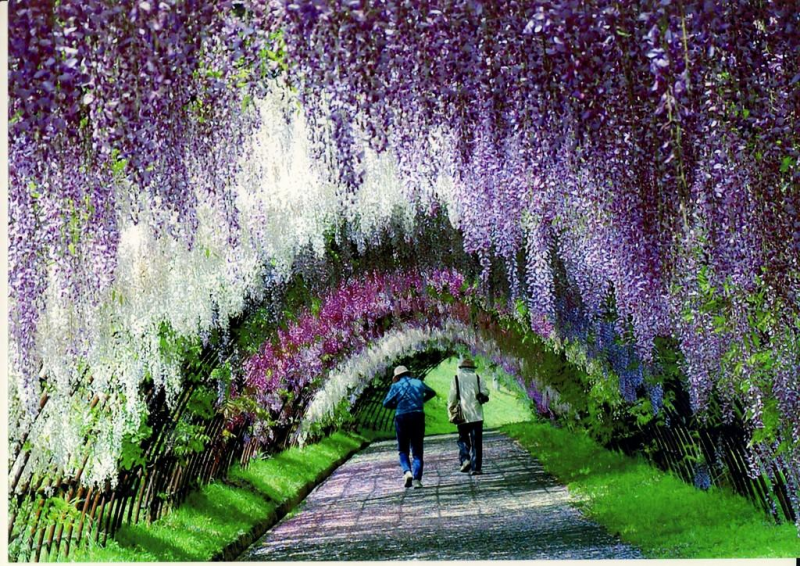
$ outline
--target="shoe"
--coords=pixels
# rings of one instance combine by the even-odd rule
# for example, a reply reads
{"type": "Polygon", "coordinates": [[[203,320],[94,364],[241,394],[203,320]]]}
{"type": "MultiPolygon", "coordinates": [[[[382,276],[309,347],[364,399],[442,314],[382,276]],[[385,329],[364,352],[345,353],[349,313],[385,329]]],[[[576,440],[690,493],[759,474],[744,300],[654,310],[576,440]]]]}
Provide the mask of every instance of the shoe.
{"type": "Polygon", "coordinates": [[[411,473],[412,472],[405,472],[404,477],[404,487],[409,489],[412,485],[413,477],[411,473]]]}
{"type": "Polygon", "coordinates": [[[415,489],[418,488],[423,488],[423,484],[422,484],[421,480],[413,480],[413,486],[415,489]]]}
{"type": "Polygon", "coordinates": [[[463,462],[460,468],[460,472],[461,472],[465,473],[470,471],[471,465],[472,464],[468,461],[464,461],[466,462],[463,462]]]}
{"type": "Polygon", "coordinates": [[[482,471],[480,470],[475,470],[471,472],[472,477],[473,476],[478,475],[482,475],[482,471]]]}

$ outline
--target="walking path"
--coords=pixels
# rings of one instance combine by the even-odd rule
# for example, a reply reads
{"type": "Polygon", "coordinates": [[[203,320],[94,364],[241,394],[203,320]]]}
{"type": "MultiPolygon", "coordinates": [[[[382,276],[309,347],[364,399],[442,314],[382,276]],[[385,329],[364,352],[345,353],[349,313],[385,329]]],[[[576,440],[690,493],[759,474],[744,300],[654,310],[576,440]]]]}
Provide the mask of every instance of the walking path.
{"type": "Polygon", "coordinates": [[[329,560],[425,560],[642,558],[640,551],[623,544],[570,506],[568,491],[543,470],[540,464],[512,440],[497,432],[487,431],[484,436],[484,475],[472,477],[459,471],[455,434],[425,438],[424,489],[403,488],[395,442],[376,442],[339,468],[309,495],[296,512],[286,517],[241,556],[240,560],[310,561],[329,560]]]}

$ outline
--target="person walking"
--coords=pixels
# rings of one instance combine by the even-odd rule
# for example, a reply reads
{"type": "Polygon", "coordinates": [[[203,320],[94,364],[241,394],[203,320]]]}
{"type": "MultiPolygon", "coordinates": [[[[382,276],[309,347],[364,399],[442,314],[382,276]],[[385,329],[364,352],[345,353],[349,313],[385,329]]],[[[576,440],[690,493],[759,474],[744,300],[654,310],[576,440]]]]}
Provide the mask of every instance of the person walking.
{"type": "Polygon", "coordinates": [[[435,396],[435,391],[418,379],[413,377],[405,366],[400,365],[395,368],[393,378],[393,383],[383,402],[384,407],[395,409],[395,423],[400,465],[403,471],[404,487],[422,488],[423,462],[423,443],[425,427],[424,403],[435,396]],[[413,464],[409,458],[409,447],[413,458],[413,464]]]}
{"type": "Polygon", "coordinates": [[[476,367],[472,359],[465,356],[459,363],[458,372],[452,380],[448,398],[448,411],[452,416],[459,404],[464,421],[457,423],[460,471],[465,473],[469,472],[473,475],[482,475],[482,447],[483,413],[482,404],[489,400],[488,390],[475,371],[476,367]]]}

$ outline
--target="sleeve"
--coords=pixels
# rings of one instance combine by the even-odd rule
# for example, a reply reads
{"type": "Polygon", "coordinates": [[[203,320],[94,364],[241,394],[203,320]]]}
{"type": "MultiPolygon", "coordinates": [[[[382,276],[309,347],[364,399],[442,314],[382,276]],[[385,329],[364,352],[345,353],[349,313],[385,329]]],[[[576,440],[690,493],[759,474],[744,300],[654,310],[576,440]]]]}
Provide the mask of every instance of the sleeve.
{"type": "Polygon", "coordinates": [[[456,403],[457,396],[456,391],[456,382],[454,377],[451,381],[450,391],[448,397],[448,409],[455,407],[456,403]]]}
{"type": "Polygon", "coordinates": [[[387,408],[393,409],[397,407],[398,402],[397,395],[397,390],[393,384],[383,401],[383,406],[387,408]]]}
{"type": "Polygon", "coordinates": [[[427,401],[434,397],[435,397],[436,393],[432,388],[423,383],[424,393],[424,401],[427,401]]]}
{"type": "Polygon", "coordinates": [[[489,391],[484,381],[479,378],[479,393],[482,393],[488,400],[489,396],[489,391]]]}

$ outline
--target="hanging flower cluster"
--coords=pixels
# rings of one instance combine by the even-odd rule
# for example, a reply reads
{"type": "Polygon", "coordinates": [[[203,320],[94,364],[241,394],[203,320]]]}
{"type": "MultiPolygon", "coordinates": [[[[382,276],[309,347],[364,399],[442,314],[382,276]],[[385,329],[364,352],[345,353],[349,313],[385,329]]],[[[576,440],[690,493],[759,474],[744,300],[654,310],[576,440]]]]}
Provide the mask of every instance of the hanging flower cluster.
{"type": "MultiPolygon", "coordinates": [[[[189,0],[13,3],[10,8],[10,382],[12,455],[21,452],[26,437],[37,439],[22,476],[41,472],[51,462],[67,472],[88,455],[93,483],[112,476],[121,437],[138,425],[144,410],[141,385],[150,379],[173,397],[180,387],[179,363],[164,346],[164,332],[193,336],[227,324],[249,298],[288,278],[302,249],[324,250],[326,234],[345,224],[362,250],[388,230],[400,240],[422,216],[443,209],[481,265],[485,285],[497,261],[507,276],[510,300],[521,298],[531,327],[551,343],[578,342],[618,372],[623,398],[633,400],[657,365],[654,345],[659,336],[677,341],[694,409],[704,411],[712,394],[721,397],[728,415],[737,402],[745,406],[756,449],[800,468],[800,165],[800,14],[793,2],[774,0],[752,3],[587,0],[481,1],[447,0],[439,3],[225,0],[211,4],[189,0]]],[[[408,316],[431,306],[415,294],[404,307],[380,296],[381,283],[372,282],[376,295],[360,307],[330,306],[323,319],[336,330],[294,325],[250,365],[250,385],[268,407],[279,383],[301,390],[316,376],[366,347],[368,339],[349,348],[346,321],[362,323],[379,338],[377,314],[396,307],[408,316]]]]}
{"type": "MultiPolygon", "coordinates": [[[[214,328],[225,330],[231,318],[241,314],[247,300],[262,297],[266,286],[277,286],[291,278],[298,254],[310,248],[321,255],[330,229],[342,221],[340,191],[321,174],[311,158],[305,132],[305,121],[276,85],[274,93],[258,100],[249,110],[270,127],[260,127],[243,145],[249,158],[242,158],[229,191],[237,220],[234,228],[227,222],[225,204],[198,184],[190,183],[185,196],[193,198],[191,244],[181,234],[179,219],[164,209],[162,200],[137,191],[140,185],[126,175],[105,178],[114,185],[118,204],[114,213],[116,227],[113,266],[107,266],[108,283],[81,287],[66,295],[63,285],[80,285],[97,280],[91,272],[63,272],[51,263],[34,290],[11,286],[10,433],[13,457],[20,453],[25,438],[41,439],[25,449],[31,457],[14,459],[14,466],[24,466],[19,485],[38,471],[54,465],[68,475],[79,469],[84,458],[89,457],[83,480],[93,484],[114,476],[122,438],[137,429],[145,410],[143,384],[150,382],[166,389],[168,400],[175,399],[182,385],[181,362],[164,339],[166,334],[189,337],[208,334],[214,328]],[[35,316],[21,319],[28,305],[36,305],[35,316]],[[102,412],[91,406],[96,395],[104,399],[102,412]],[[38,406],[44,395],[47,399],[43,409],[38,406]]],[[[374,183],[355,194],[365,206],[353,229],[365,246],[403,232],[414,233],[415,213],[398,186],[378,181],[393,178],[389,160],[375,155],[374,183]]],[[[39,217],[12,245],[19,252],[41,244],[39,217]]],[[[11,272],[25,273],[43,257],[34,260],[12,259],[11,272]]],[[[52,199],[58,199],[61,184],[52,186],[52,199]]],[[[12,213],[11,230],[22,229],[12,213]]],[[[76,224],[76,238],[85,232],[76,224]]],[[[61,253],[51,247],[47,253],[61,253]]]]}
{"type": "Polygon", "coordinates": [[[538,411],[545,415],[550,414],[551,407],[559,405],[557,392],[548,387],[544,387],[532,380],[526,385],[521,374],[519,361],[501,353],[501,348],[490,338],[480,335],[474,328],[455,318],[449,318],[438,324],[421,326],[417,324],[403,324],[386,333],[357,354],[345,360],[330,371],[322,387],[316,392],[305,413],[297,431],[297,438],[303,443],[316,428],[334,423],[344,403],[346,414],[370,382],[378,375],[385,373],[393,362],[400,358],[431,350],[450,350],[457,347],[467,347],[472,354],[485,357],[493,364],[502,370],[497,372],[511,385],[521,388],[533,400],[538,411]]]}
{"type": "Polygon", "coordinates": [[[428,273],[374,273],[358,280],[347,282],[322,298],[318,309],[298,314],[297,320],[277,332],[275,338],[264,343],[257,354],[245,361],[245,394],[251,395],[266,409],[280,419],[287,421],[302,413],[312,394],[342,360],[354,357],[398,325],[407,324],[411,327],[438,326],[448,316],[468,317],[469,309],[462,301],[465,296],[464,276],[453,270],[441,270],[428,273]],[[292,403],[287,406],[287,398],[292,395],[292,403]]]}
{"type": "Polygon", "coordinates": [[[779,451],[800,468],[800,401],[794,369],[800,361],[800,137],[800,13],[792,3],[773,1],[754,4],[647,0],[633,4],[592,0],[578,6],[570,0],[476,2],[450,1],[433,5],[385,1],[370,3],[285,2],[277,11],[285,37],[290,79],[297,85],[309,119],[332,121],[327,155],[345,186],[359,187],[363,170],[359,140],[394,154],[416,197],[444,201],[464,235],[465,248],[479,257],[487,278],[492,256],[502,259],[516,294],[519,267],[524,267],[524,289],[532,327],[544,337],[558,339],[558,284],[569,283],[592,326],[613,319],[617,334],[636,347],[612,346],[610,364],[619,369],[625,399],[634,399],[646,373],[654,370],[656,337],[678,339],[694,409],[703,412],[712,393],[719,395],[730,415],[737,400],[745,406],[751,429],[781,440],[779,451]],[[525,265],[517,265],[523,248],[525,265]]]}

